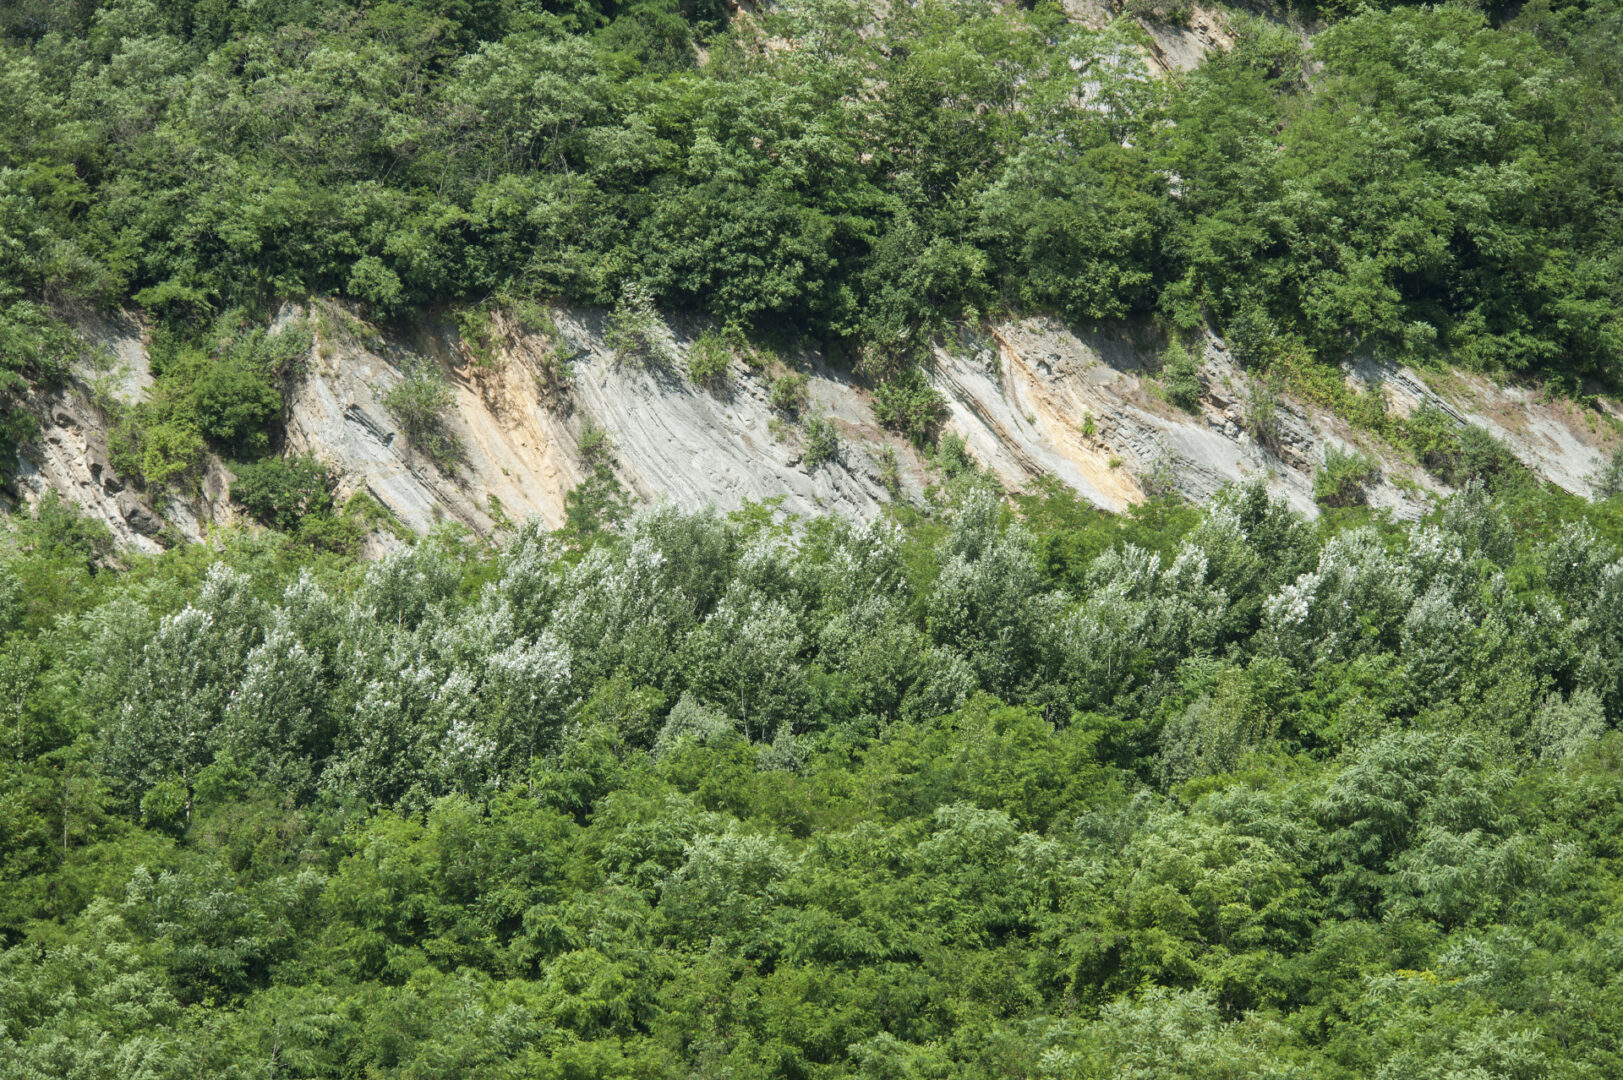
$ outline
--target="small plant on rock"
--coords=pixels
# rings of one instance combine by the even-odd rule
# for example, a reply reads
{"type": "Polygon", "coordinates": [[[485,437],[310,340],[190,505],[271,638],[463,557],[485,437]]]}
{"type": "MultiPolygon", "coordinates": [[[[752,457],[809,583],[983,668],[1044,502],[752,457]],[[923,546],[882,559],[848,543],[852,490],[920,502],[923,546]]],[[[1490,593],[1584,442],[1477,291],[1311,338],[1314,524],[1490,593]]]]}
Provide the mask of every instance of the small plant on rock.
{"type": "Polygon", "coordinates": [[[579,436],[578,447],[582,462],[591,472],[565,495],[565,533],[578,543],[584,544],[597,534],[614,531],[630,512],[630,498],[615,473],[613,447],[606,430],[588,421],[579,436]]]}
{"type": "Polygon", "coordinates": [[[1607,463],[1598,471],[1592,482],[1592,492],[1594,500],[1599,501],[1609,500],[1623,493],[1623,448],[1614,451],[1607,463]]]}
{"type": "Polygon", "coordinates": [[[1345,451],[1327,444],[1324,454],[1324,464],[1314,473],[1314,497],[1323,507],[1340,508],[1362,505],[1366,497],[1366,486],[1376,480],[1380,471],[1375,460],[1357,451],[1345,451]]]}
{"type": "Polygon", "coordinates": [[[454,466],[462,457],[462,444],[449,426],[449,417],[454,401],[454,392],[431,362],[418,359],[408,366],[401,381],[383,395],[382,404],[396,417],[409,444],[443,470],[454,466]]]}
{"type": "Polygon", "coordinates": [[[496,367],[498,336],[494,312],[484,304],[463,309],[457,315],[459,335],[464,352],[474,367],[484,371],[496,367]]]}
{"type": "Polygon", "coordinates": [[[1192,414],[1199,411],[1202,388],[1195,356],[1174,336],[1163,357],[1163,384],[1167,400],[1178,409],[1192,414]]]}
{"type": "Polygon", "coordinates": [[[773,408],[794,416],[805,407],[807,400],[807,379],[804,373],[796,372],[788,372],[772,382],[770,394],[770,402],[773,408]]]}
{"type": "Polygon", "coordinates": [[[638,282],[628,282],[623,289],[620,301],[608,318],[606,326],[606,339],[618,362],[642,366],[662,366],[668,364],[670,357],[661,322],[655,309],[652,295],[646,286],[638,282]]]}
{"type": "Polygon", "coordinates": [[[949,479],[968,473],[975,473],[977,466],[964,437],[955,433],[948,432],[942,435],[932,456],[933,463],[949,479]]]}
{"type": "Polygon", "coordinates": [[[1245,414],[1245,426],[1247,431],[1259,444],[1277,453],[1282,446],[1283,424],[1278,408],[1274,387],[1258,379],[1252,383],[1248,395],[1245,414]]]}
{"type": "Polygon", "coordinates": [[[805,449],[803,455],[803,460],[809,470],[837,460],[839,452],[839,436],[834,424],[825,416],[819,414],[809,417],[806,427],[805,449]]]}
{"type": "Polygon", "coordinates": [[[723,334],[715,331],[706,331],[698,336],[689,348],[687,356],[688,373],[693,383],[704,386],[714,386],[724,378],[732,355],[732,351],[723,334]]]}

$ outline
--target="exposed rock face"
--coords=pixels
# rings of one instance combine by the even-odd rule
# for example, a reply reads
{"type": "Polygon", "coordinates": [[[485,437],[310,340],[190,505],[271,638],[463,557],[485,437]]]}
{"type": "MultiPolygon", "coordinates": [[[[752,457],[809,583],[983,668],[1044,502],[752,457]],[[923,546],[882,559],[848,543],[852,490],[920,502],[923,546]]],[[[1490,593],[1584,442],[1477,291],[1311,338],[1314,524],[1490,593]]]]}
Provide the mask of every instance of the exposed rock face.
{"type": "Polygon", "coordinates": [[[107,524],[119,546],[148,551],[160,550],[156,538],[164,522],[111,467],[106,450],[106,434],[99,413],[88,404],[82,391],[71,388],[34,403],[42,424],[39,438],[20,456],[14,482],[18,496],[31,505],[52,490],[81,507],[90,516],[107,524]]]}
{"type": "MultiPolygon", "coordinates": [[[[996,327],[996,364],[988,352],[971,361],[945,354],[938,356],[936,383],[949,400],[955,426],[966,433],[979,458],[995,470],[1008,488],[1020,488],[1042,473],[1054,474],[1099,505],[1118,510],[1143,499],[1147,487],[1174,489],[1200,502],[1225,485],[1263,474],[1275,494],[1306,515],[1318,513],[1312,494],[1312,473],[1323,461],[1326,448],[1352,449],[1355,435],[1340,419],[1284,397],[1275,403],[1276,437],[1265,447],[1247,432],[1248,380],[1216,336],[1206,337],[1200,372],[1205,391],[1198,416],[1176,410],[1150,392],[1144,368],[1153,361],[1124,337],[1101,334],[1078,335],[1056,322],[1032,319],[996,327]]],[[[1399,518],[1418,516],[1424,505],[1391,481],[1400,475],[1422,491],[1436,485],[1401,461],[1387,459],[1383,478],[1367,492],[1370,505],[1391,508],[1399,518]]]]}
{"type": "MultiPolygon", "coordinates": [[[[1190,8],[1187,19],[1180,23],[1163,22],[1137,15],[1133,20],[1148,38],[1148,45],[1142,50],[1148,72],[1156,77],[1195,69],[1212,51],[1232,49],[1235,41],[1226,26],[1222,10],[1196,5],[1190,8]]],[[[1122,0],[1061,0],[1061,6],[1068,19],[1091,30],[1104,30],[1124,11],[1122,0]]]]}
{"type": "MultiPolygon", "coordinates": [[[[772,500],[796,515],[829,512],[872,520],[892,498],[916,499],[938,477],[917,450],[876,424],[867,390],[811,354],[796,359],[806,375],[806,403],[799,420],[772,407],[770,374],[736,359],[715,387],[697,387],[683,374],[691,340],[683,328],[662,327],[667,362],[633,363],[614,356],[598,311],[555,311],[558,340],[499,323],[498,346],[489,361],[475,364],[449,329],[408,342],[385,340],[369,331],[322,330],[286,403],[285,451],[315,453],[343,474],[340,497],[364,489],[416,532],[450,519],[485,534],[507,521],[534,515],[551,528],[563,523],[566,494],[590,474],[580,444],[590,428],[606,434],[615,472],[639,500],[734,509],[747,500],[772,500]],[[437,362],[455,393],[448,427],[463,447],[459,465],[442,470],[412,446],[383,400],[413,354],[437,362]],[[824,416],[840,435],[834,460],[808,465],[805,417],[824,416]],[[573,379],[548,379],[549,355],[572,356],[573,379]]],[[[1401,518],[1418,516],[1441,486],[1410,463],[1357,433],[1339,418],[1285,397],[1276,398],[1267,446],[1250,434],[1253,387],[1217,337],[1208,336],[1199,362],[1203,394],[1194,415],[1171,407],[1157,391],[1155,353],[1125,333],[1078,333],[1050,319],[1005,322],[937,352],[928,375],[947,405],[942,430],[962,437],[974,458],[1012,492],[1052,475],[1098,506],[1119,511],[1161,489],[1203,501],[1223,485],[1262,474],[1276,496],[1312,516],[1312,476],[1328,449],[1361,446],[1381,462],[1381,479],[1367,488],[1368,502],[1401,518]]],[[[123,547],[156,551],[163,537],[200,538],[211,525],[231,520],[230,473],[214,460],[191,495],[144,493],[111,468],[104,419],[90,401],[88,377],[38,404],[43,432],[19,464],[16,492],[28,503],[55,489],[107,524],[123,547]]],[[[1456,374],[1430,383],[1413,371],[1365,362],[1350,366],[1348,379],[1380,391],[1399,415],[1427,403],[1492,432],[1539,475],[1582,495],[1613,437],[1607,424],[1570,402],[1544,402],[1532,391],[1456,374]]],[[[100,375],[102,390],[134,398],[151,383],[137,328],[105,330],[104,339],[123,367],[100,375]]],[[[276,318],[281,326],[307,314],[290,304],[276,318]]]]}
{"type": "MultiPolygon", "coordinates": [[[[589,424],[606,432],[617,472],[628,490],[645,500],[665,499],[687,509],[712,504],[731,510],[747,500],[780,499],[783,510],[803,514],[831,511],[871,520],[888,497],[876,445],[886,442],[862,396],[847,380],[816,365],[807,375],[808,411],[824,413],[843,435],[836,459],[811,469],[802,460],[803,434],[770,404],[768,385],[737,360],[716,390],[697,387],[671,366],[620,362],[604,340],[601,313],[561,312],[555,321],[570,351],[574,375],[565,394],[544,389],[541,360],[556,343],[524,333],[508,334],[502,354],[489,366],[459,363],[454,338],[419,343],[443,365],[456,395],[449,426],[463,447],[464,461],[449,477],[413,449],[381,400],[402,377],[398,362],[385,356],[392,350],[352,344],[325,360],[317,360],[289,401],[288,446],[294,452],[313,451],[346,473],[348,490],[364,489],[416,531],[450,517],[484,533],[494,527],[493,495],[502,514],[514,519],[534,515],[553,528],[564,520],[564,495],[591,472],[581,461],[580,439],[589,424]]],[[[677,357],[690,342],[670,332],[666,343],[677,357]]],[[[904,452],[914,462],[912,491],[920,490],[915,454],[904,452]]]]}
{"type": "Polygon", "coordinates": [[[1207,55],[1218,50],[1227,51],[1233,47],[1235,41],[1225,26],[1222,11],[1195,5],[1186,24],[1174,25],[1140,20],[1140,24],[1152,41],[1146,53],[1146,61],[1152,74],[1161,75],[1190,71],[1199,66],[1207,55]]]}
{"type": "MultiPolygon", "coordinates": [[[[1355,385],[1381,387],[1393,413],[1405,417],[1424,404],[1440,409],[1460,423],[1481,427],[1513,451],[1534,472],[1572,494],[1590,497],[1592,478],[1617,441],[1598,412],[1585,410],[1569,398],[1547,398],[1537,387],[1497,384],[1480,375],[1458,372],[1430,376],[1405,368],[1364,359],[1349,366],[1349,378],[1355,385]]],[[[1601,398],[1596,405],[1613,419],[1623,418],[1616,404],[1601,398]]]]}

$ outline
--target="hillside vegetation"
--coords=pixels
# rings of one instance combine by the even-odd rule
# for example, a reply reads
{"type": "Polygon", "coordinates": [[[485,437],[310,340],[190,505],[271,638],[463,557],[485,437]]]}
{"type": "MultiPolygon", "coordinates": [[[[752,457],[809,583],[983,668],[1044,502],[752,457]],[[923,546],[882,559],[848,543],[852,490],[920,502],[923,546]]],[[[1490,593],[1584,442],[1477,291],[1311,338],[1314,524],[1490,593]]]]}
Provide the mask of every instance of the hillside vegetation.
{"type": "Polygon", "coordinates": [[[1333,515],[1315,529],[1252,489],[1231,490],[1203,512],[1163,502],[1113,518],[1056,491],[1010,510],[969,473],[906,525],[647,511],[588,540],[522,529],[499,551],[447,531],[370,565],[243,533],[92,573],[96,533],[54,502],[13,531],[2,574],[8,629],[0,646],[0,1075],[9,1078],[309,1077],[1271,1077],[1605,1078],[1623,1068],[1618,835],[1623,797],[1623,567],[1619,510],[1507,486],[1500,505],[1474,484],[1428,522],[1405,530],[1333,515]]]}
{"type": "MultiPolygon", "coordinates": [[[[0,461],[15,462],[46,392],[76,377],[107,421],[105,476],[143,491],[194,488],[211,453],[232,463],[235,500],[257,520],[154,555],[131,555],[53,490],[0,525],[0,1080],[555,1078],[559,1080],[1224,1080],[1607,1080],[1623,1062],[1623,457],[1598,477],[1594,504],[1539,485],[1503,445],[1431,408],[1396,418],[1329,364],[1355,353],[1537,378],[1576,395],[1623,381],[1623,11],[1616,0],[1426,7],[1340,4],[1223,15],[1235,44],[1192,71],[1149,78],[1134,17],[1089,31],[1049,3],[791,1],[760,12],[711,0],[69,0],[15,0],[0,8],[0,461]],[[843,452],[800,371],[764,363],[808,343],[873,384],[876,415],[924,443],[941,404],[918,366],[933,338],[1003,315],[1051,314],[1074,326],[1125,322],[1165,347],[1165,408],[1201,406],[1196,331],[1217,330],[1257,386],[1290,377],[1460,490],[1411,526],[1362,506],[1375,459],[1326,451],[1312,524],[1269,497],[1263,476],[1196,507],[1166,497],[1111,517],[1053,481],[1008,499],[955,435],[924,451],[936,486],[894,501],[872,526],[750,503],[730,515],[630,504],[605,430],[582,424],[582,482],[553,534],[489,505],[494,540],[449,525],[417,538],[364,494],[340,500],[342,463],[283,453],[286,394],[330,340],[455,323],[470,366],[492,362],[498,325],[545,340],[551,390],[573,377],[556,303],[603,307],[616,364],[657,364],[659,311],[693,316],[692,383],[755,359],[778,414],[803,414],[810,469],[843,452]],[[139,312],[152,385],[121,405],[74,328],[115,307],[139,312]],[[326,300],[267,329],[284,299],[326,300]]],[[[382,403],[422,459],[455,467],[439,367],[410,356],[382,403]]],[[[1186,18],[1169,4],[1131,3],[1144,18],[1186,18]]]]}
{"type": "Polygon", "coordinates": [[[1619,113],[1623,20],[1614,1],[1534,0],[1507,20],[1461,7],[1360,9],[1330,23],[1308,44],[1273,21],[1231,14],[1235,48],[1172,80],[1147,79],[1129,18],[1100,33],[1069,24],[1055,4],[794,2],[730,20],[719,0],[404,0],[400,2],[155,0],[8,4],[0,53],[0,275],[10,299],[140,304],[157,318],[186,323],[218,309],[314,292],[354,297],[385,313],[511,294],[611,305],[633,288],[669,308],[700,310],[745,329],[807,332],[844,343],[887,376],[944,317],[1002,307],[1051,310],[1078,322],[1157,313],[1186,328],[1207,317],[1260,353],[1295,342],[1334,356],[1354,348],[1445,354],[1469,365],[1615,380],[1623,360],[1619,113]]]}

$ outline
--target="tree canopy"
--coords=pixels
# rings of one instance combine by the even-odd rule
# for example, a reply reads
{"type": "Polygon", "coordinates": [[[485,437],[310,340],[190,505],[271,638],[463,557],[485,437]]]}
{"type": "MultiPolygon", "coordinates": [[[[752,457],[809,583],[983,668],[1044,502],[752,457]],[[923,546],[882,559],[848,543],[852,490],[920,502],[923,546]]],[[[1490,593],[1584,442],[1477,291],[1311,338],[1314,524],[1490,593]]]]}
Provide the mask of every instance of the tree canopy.
{"type": "Polygon", "coordinates": [[[202,0],[11,4],[0,40],[0,282],[8,300],[139,304],[159,319],[194,320],[214,310],[311,294],[344,295],[390,315],[426,305],[481,302],[498,293],[607,305],[634,284],[663,306],[704,312],[745,329],[806,333],[856,347],[881,378],[905,366],[944,318],[999,308],[1051,311],[1080,322],[1159,314],[1188,327],[1204,319],[1244,336],[1295,340],[1331,358],[1359,348],[1408,357],[1442,353],[1469,366],[1616,381],[1623,358],[1617,5],[1541,0],[1495,19],[1462,7],[1366,7],[1333,18],[1310,42],[1270,20],[1229,12],[1235,47],[1170,80],[1147,76],[1138,24],[1125,17],[1103,32],[1075,26],[1048,0],[1028,7],[968,0],[866,6],[861,0],[802,0],[733,16],[712,0],[546,3],[535,0],[289,0],[240,6],[202,0]]]}
{"type": "Polygon", "coordinates": [[[574,535],[521,527],[499,548],[445,530],[371,564],[263,532],[121,561],[64,507],[13,524],[0,565],[0,1076],[1151,1077],[1603,1077],[1619,1068],[1618,862],[1623,636],[1619,509],[1512,485],[1472,485],[1425,522],[1399,527],[1355,508],[1310,526],[1254,487],[1227,491],[1204,511],[1165,502],[1111,518],[1057,488],[1008,506],[967,473],[933,503],[877,524],[641,509],[621,527],[574,535]]]}

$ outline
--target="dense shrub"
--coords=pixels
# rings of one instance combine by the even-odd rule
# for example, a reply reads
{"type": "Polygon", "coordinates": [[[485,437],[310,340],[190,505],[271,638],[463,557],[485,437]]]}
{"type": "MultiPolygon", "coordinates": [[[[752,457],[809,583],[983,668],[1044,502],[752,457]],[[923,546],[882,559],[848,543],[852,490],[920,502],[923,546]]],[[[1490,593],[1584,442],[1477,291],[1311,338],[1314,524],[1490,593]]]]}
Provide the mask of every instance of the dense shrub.
{"type": "Polygon", "coordinates": [[[798,414],[807,404],[807,376],[804,372],[790,371],[779,376],[771,382],[769,397],[772,408],[791,415],[798,414]]]}
{"type": "Polygon", "coordinates": [[[333,496],[337,478],[327,465],[310,454],[292,458],[273,458],[235,467],[236,479],[231,488],[231,496],[264,524],[286,531],[295,531],[306,517],[312,514],[330,515],[333,510],[333,496]]]}
{"type": "Polygon", "coordinates": [[[840,446],[838,430],[826,415],[814,414],[807,419],[805,431],[805,446],[802,457],[804,464],[811,470],[838,459],[840,446]]]}
{"type": "Polygon", "coordinates": [[[1343,508],[1361,504],[1365,498],[1365,488],[1377,479],[1379,471],[1377,462],[1356,450],[1344,450],[1326,443],[1323,463],[1313,474],[1314,498],[1326,507],[1343,508]]]}
{"type": "Polygon", "coordinates": [[[1168,401],[1176,407],[1187,412],[1198,412],[1202,388],[1195,356],[1175,337],[1168,347],[1163,358],[1162,382],[1168,401]]]}
{"type": "Polygon", "coordinates": [[[923,444],[945,412],[945,402],[941,394],[933,388],[921,372],[914,369],[895,379],[881,383],[874,390],[874,414],[881,424],[904,435],[917,444],[923,444]]]}
{"type": "Polygon", "coordinates": [[[705,386],[711,386],[724,379],[732,356],[732,352],[723,335],[714,331],[706,331],[698,336],[689,347],[687,355],[688,374],[694,383],[705,386]]]}

